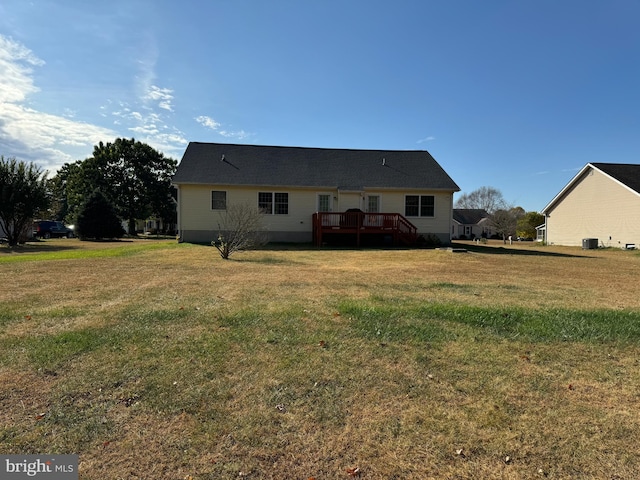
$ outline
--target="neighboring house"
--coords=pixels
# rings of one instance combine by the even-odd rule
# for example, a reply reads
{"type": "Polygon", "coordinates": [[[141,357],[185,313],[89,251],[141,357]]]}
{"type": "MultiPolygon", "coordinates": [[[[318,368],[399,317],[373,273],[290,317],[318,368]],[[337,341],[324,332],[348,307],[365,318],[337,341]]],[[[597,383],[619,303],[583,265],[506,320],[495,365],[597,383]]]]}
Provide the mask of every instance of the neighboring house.
{"type": "Polygon", "coordinates": [[[483,209],[453,209],[452,239],[472,239],[484,237],[487,238],[491,236],[491,224],[488,213],[483,209]]]}
{"type": "Polygon", "coordinates": [[[408,221],[416,230],[417,235],[435,235],[444,244],[450,243],[453,194],[460,189],[427,151],[357,150],[225,144],[190,142],[172,180],[178,191],[178,228],[181,241],[198,243],[211,241],[216,238],[220,217],[231,204],[252,204],[264,212],[264,222],[271,242],[308,242],[323,243],[323,236],[331,227],[337,235],[351,227],[351,233],[370,231],[375,225],[393,228],[408,221]],[[365,212],[354,214],[337,214],[353,209],[365,212]]]}
{"type": "Polygon", "coordinates": [[[562,189],[541,212],[545,217],[545,229],[546,242],[550,244],[574,246],[584,246],[587,239],[589,245],[605,246],[625,248],[640,244],[640,164],[589,163],[562,189]]]}

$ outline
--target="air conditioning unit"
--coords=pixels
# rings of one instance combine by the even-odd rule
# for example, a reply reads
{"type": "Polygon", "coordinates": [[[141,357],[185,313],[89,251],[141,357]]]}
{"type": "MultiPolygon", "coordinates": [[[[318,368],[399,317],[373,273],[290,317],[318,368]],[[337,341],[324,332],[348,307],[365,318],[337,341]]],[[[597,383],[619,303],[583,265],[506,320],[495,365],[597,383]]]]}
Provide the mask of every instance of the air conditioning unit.
{"type": "Polygon", "coordinates": [[[596,238],[586,238],[582,239],[582,248],[585,249],[597,249],[598,247],[598,239],[596,238]]]}

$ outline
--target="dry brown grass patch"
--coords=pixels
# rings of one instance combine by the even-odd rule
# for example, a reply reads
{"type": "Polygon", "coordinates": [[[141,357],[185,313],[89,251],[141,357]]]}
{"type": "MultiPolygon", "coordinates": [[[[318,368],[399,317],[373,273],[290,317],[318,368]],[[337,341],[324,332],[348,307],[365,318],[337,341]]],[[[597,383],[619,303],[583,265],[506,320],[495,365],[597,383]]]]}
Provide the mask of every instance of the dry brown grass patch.
{"type": "MultiPolygon", "coordinates": [[[[416,316],[420,306],[469,307],[468,312],[532,310],[542,317],[556,308],[565,312],[599,310],[637,314],[640,303],[636,288],[640,258],[635,252],[492,244],[465,255],[435,250],[338,250],[272,249],[240,253],[224,262],[212,247],[182,245],[105,258],[75,258],[4,263],[0,254],[0,327],[0,449],[8,453],[48,452],[80,453],[81,478],[241,478],[350,478],[345,469],[359,467],[363,479],[407,478],[633,478],[640,466],[632,448],[640,439],[640,379],[637,344],[626,341],[541,340],[511,336],[469,322],[416,316]]],[[[56,239],[36,248],[84,249],[83,242],[56,239]]],[[[8,255],[40,255],[36,250],[8,255]]],[[[105,245],[85,244],[95,252],[105,245]]]]}

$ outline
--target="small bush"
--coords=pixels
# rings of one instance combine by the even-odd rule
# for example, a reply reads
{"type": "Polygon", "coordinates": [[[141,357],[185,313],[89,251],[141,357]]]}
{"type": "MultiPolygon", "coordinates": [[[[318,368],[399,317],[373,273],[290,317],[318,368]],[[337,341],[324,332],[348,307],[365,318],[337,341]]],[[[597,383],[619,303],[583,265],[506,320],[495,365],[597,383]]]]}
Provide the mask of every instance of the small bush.
{"type": "Polygon", "coordinates": [[[418,238],[416,243],[419,248],[436,248],[441,245],[441,241],[439,237],[430,233],[426,235],[420,235],[418,238]]]}
{"type": "Polygon", "coordinates": [[[210,243],[218,249],[222,259],[227,259],[234,253],[238,251],[254,249],[266,244],[267,242],[267,235],[262,224],[262,217],[259,211],[255,207],[248,204],[230,205],[221,218],[221,224],[218,225],[219,231],[217,239],[210,243]]]}

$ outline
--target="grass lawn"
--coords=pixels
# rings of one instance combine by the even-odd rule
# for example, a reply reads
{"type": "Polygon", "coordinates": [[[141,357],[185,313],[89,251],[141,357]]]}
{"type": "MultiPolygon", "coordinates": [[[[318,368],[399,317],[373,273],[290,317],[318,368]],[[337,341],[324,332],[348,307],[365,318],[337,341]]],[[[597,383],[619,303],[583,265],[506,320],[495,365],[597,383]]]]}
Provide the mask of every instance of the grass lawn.
{"type": "Polygon", "coordinates": [[[467,245],[469,254],[437,250],[339,250],[286,247],[239,253],[224,262],[213,247],[149,240],[96,243],[64,239],[31,243],[14,250],[0,247],[0,453],[79,453],[81,479],[432,479],[633,479],[640,473],[640,299],[640,256],[637,252],[540,246],[535,243],[467,245]]]}

